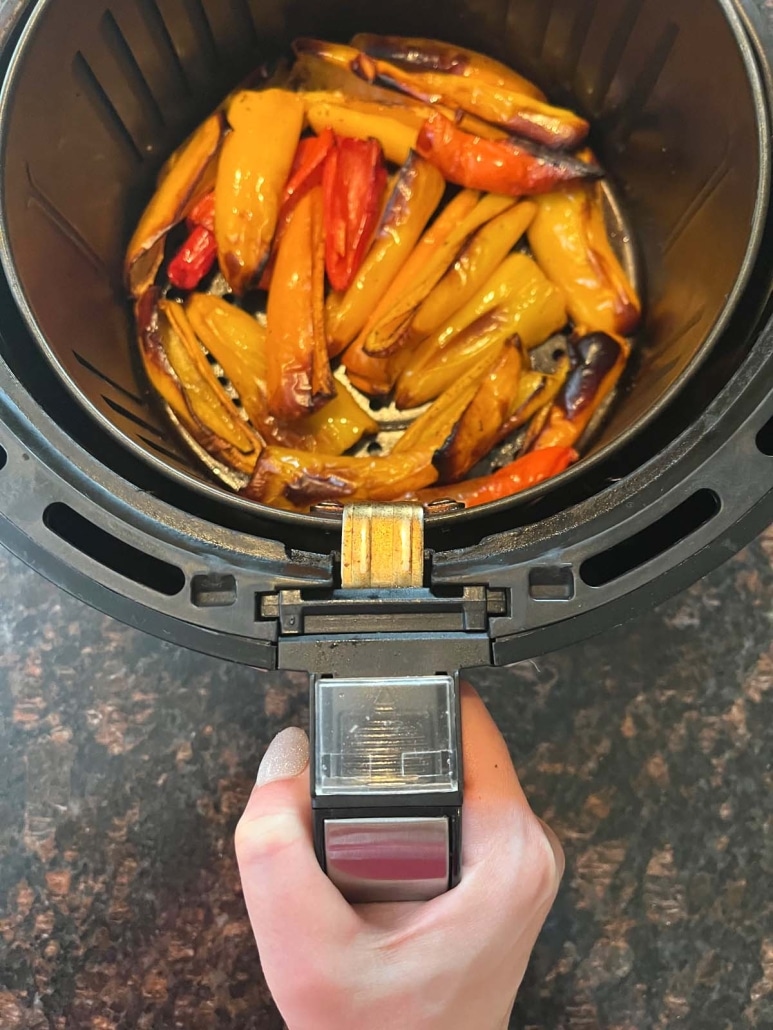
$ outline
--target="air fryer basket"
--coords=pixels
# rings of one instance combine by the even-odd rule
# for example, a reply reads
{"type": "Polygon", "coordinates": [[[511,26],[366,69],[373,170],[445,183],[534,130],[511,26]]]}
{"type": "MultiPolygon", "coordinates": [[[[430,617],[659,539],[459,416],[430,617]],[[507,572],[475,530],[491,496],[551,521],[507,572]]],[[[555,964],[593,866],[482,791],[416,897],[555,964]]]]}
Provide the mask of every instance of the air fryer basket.
{"type": "Polygon", "coordinates": [[[6,540],[45,571],[100,606],[204,649],[269,665],[283,624],[256,597],[303,585],[327,586],[334,581],[335,523],[330,517],[274,515],[229,495],[208,481],[149,402],[134,357],[133,331],[120,275],[123,249],[163,159],[240,78],[261,62],[272,62],[300,34],[342,40],[361,30],[440,37],[485,51],[533,77],[552,97],[572,104],[593,121],[592,143],[609,172],[637,246],[647,316],[625,392],[587,458],[553,485],[484,512],[444,515],[430,531],[434,582],[483,584],[494,593],[485,623],[498,662],[545,646],[545,629],[577,618],[590,630],[624,615],[632,593],[660,578],[664,591],[705,566],[725,515],[735,527],[770,492],[770,464],[753,442],[744,470],[760,488],[739,514],[725,498],[725,482],[687,488],[712,454],[733,442],[736,431],[767,414],[763,367],[771,352],[757,321],[769,290],[767,231],[769,169],[765,51],[753,47],[742,22],[751,11],[724,0],[457,0],[376,5],[359,0],[114,0],[110,7],[73,0],[42,0],[8,22],[17,32],[2,99],[2,256],[10,293],[2,295],[6,451],[39,457],[46,474],[5,498],[6,540]],[[581,562],[612,549],[629,521],[646,516],[643,532],[682,504],[689,553],[651,547],[615,577],[603,570],[580,575],[581,562]],[[26,516],[18,510],[40,493],[42,509],[26,516]]]}

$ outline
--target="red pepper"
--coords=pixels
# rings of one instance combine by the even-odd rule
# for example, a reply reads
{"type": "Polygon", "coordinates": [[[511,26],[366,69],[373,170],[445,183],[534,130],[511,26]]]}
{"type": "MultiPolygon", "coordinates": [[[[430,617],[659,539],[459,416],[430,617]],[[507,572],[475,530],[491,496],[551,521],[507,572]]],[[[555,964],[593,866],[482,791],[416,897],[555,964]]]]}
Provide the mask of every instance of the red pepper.
{"type": "Polygon", "coordinates": [[[299,144],[292,169],[283,195],[280,222],[284,221],[292,208],[303,195],[314,186],[321,185],[325,160],[335,144],[335,136],[331,129],[325,128],[319,136],[313,136],[302,139],[299,144]]]}
{"type": "Polygon", "coordinates": [[[438,500],[449,499],[461,502],[468,508],[511,496],[562,472],[578,459],[578,454],[570,447],[553,447],[529,453],[492,474],[456,484],[425,489],[418,492],[417,499],[425,504],[438,500]]]}
{"type": "Polygon", "coordinates": [[[259,283],[259,289],[268,291],[270,288],[276,253],[290,216],[298,201],[311,189],[322,184],[323,174],[326,158],[334,147],[335,137],[331,129],[327,128],[318,136],[307,137],[301,140],[298,146],[290,176],[284,190],[271,256],[259,283]]]}
{"type": "Polygon", "coordinates": [[[202,225],[198,225],[193,230],[185,242],[168,265],[168,277],[171,285],[184,290],[193,290],[211,270],[217,257],[217,243],[214,233],[202,225]]]}
{"type": "Polygon", "coordinates": [[[533,195],[552,191],[560,184],[581,179],[599,178],[601,173],[597,166],[584,163],[573,157],[519,143],[512,139],[494,140],[477,136],[458,128],[442,114],[433,113],[425,122],[418,136],[417,149],[421,155],[437,167],[448,181],[467,188],[513,196],[533,195]]]}
{"type": "Polygon", "coordinates": [[[325,235],[326,239],[326,271],[331,284],[336,291],[344,291],[350,286],[361,266],[375,230],[387,177],[381,145],[375,139],[361,140],[335,136],[335,146],[328,155],[323,173],[325,235]]]}
{"type": "Polygon", "coordinates": [[[207,228],[210,232],[214,232],[215,208],[215,198],[214,191],[210,191],[201,198],[194,206],[187,218],[187,226],[192,232],[198,225],[207,228]]]}

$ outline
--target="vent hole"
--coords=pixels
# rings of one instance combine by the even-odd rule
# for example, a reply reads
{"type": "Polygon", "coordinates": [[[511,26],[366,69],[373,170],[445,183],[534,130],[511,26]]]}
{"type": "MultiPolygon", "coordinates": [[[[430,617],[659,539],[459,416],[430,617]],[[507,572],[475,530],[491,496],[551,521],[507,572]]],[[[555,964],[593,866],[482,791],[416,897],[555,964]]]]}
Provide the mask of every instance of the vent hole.
{"type": "Polygon", "coordinates": [[[0,445],[0,471],[4,468],[7,462],[7,453],[0,445]]]}
{"type": "Polygon", "coordinates": [[[717,515],[721,508],[721,502],[715,492],[702,488],[671,511],[637,534],[607,550],[583,562],[580,568],[580,575],[584,583],[592,587],[604,586],[656,558],[687,538],[717,515]]]}
{"type": "Polygon", "coordinates": [[[145,553],[107,532],[62,502],[57,502],[48,506],[43,515],[43,522],[50,531],[83,554],[127,579],[167,596],[174,596],[181,591],[185,583],[185,576],[181,569],[160,559],[145,553]]]}
{"type": "Polygon", "coordinates": [[[229,574],[222,575],[212,574],[198,574],[193,577],[191,584],[191,599],[194,606],[201,608],[224,607],[233,605],[237,599],[237,589],[235,577],[229,574]]]}
{"type": "Polygon", "coordinates": [[[756,438],[756,443],[760,452],[767,456],[773,456],[773,417],[759,431],[756,438]]]}
{"type": "Polygon", "coordinates": [[[545,566],[532,568],[529,573],[529,592],[531,599],[539,601],[566,601],[574,598],[575,590],[574,572],[570,566],[545,566]]]}

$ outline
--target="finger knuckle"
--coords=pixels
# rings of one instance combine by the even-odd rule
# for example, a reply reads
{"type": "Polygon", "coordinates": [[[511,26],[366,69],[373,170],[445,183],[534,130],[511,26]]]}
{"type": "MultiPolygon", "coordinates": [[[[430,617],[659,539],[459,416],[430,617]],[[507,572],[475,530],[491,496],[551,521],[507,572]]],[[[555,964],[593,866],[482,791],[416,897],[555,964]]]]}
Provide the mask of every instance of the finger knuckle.
{"type": "Polygon", "coordinates": [[[563,854],[558,843],[551,840],[539,820],[534,816],[529,821],[525,852],[525,864],[530,888],[536,903],[552,902],[557,893],[563,873],[563,854]]]}
{"type": "Polygon", "coordinates": [[[269,859],[285,851],[297,843],[303,835],[297,819],[290,813],[279,812],[259,816],[243,817],[237,825],[235,833],[235,848],[240,864],[251,864],[269,859]]]}

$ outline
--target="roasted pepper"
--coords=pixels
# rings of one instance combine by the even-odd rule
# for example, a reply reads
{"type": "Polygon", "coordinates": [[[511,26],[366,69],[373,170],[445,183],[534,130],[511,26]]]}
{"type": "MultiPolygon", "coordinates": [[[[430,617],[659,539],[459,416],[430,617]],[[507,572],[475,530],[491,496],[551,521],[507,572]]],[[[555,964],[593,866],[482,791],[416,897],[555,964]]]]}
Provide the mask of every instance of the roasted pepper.
{"type": "Polygon", "coordinates": [[[334,293],[328,298],[327,309],[328,334],[331,342],[331,354],[340,353],[358,334],[409,256],[443,195],[445,185],[439,171],[413,152],[398,174],[372,245],[350,288],[342,295],[334,293]]]}
{"type": "Polygon", "coordinates": [[[578,441],[593,416],[618,382],[627,362],[629,348],[625,341],[605,333],[595,332],[569,344],[575,363],[558,396],[551,407],[544,426],[533,445],[535,451],[558,446],[570,446],[578,441]]]}
{"type": "Polygon", "coordinates": [[[391,353],[407,342],[407,332],[419,307],[449,268],[465,242],[476,230],[513,205],[513,199],[492,194],[485,195],[466,213],[455,211],[457,204],[475,196],[475,191],[462,191],[452,202],[426,235],[435,238],[430,249],[418,246],[404,267],[404,275],[399,275],[388,292],[394,293],[400,279],[400,291],[386,303],[387,297],[381,305],[386,309],[373,319],[364,342],[365,353],[375,356],[391,353]],[[436,227],[442,221],[449,225],[449,231],[441,236],[436,227]]]}
{"type": "Polygon", "coordinates": [[[217,243],[214,233],[200,224],[192,230],[187,239],[169,263],[167,273],[171,285],[183,290],[194,290],[214,267],[217,258],[217,243]]]}
{"type": "Polygon", "coordinates": [[[525,200],[506,210],[479,229],[460,252],[453,266],[440,281],[421,305],[411,323],[410,334],[412,339],[420,340],[434,332],[473,297],[493,274],[526,231],[536,211],[534,203],[525,200]]]}
{"type": "MultiPolygon", "coordinates": [[[[392,110],[384,105],[371,105],[376,110],[366,111],[354,109],[342,96],[341,103],[337,104],[326,101],[319,101],[307,106],[307,119],[314,132],[332,130],[341,136],[361,141],[374,140],[378,141],[387,160],[400,165],[406,161],[411,151],[415,149],[421,123],[421,117],[410,115],[414,125],[406,124],[405,120],[395,117],[392,110]]],[[[402,109],[394,108],[395,112],[402,109]]]]}
{"type": "Polygon", "coordinates": [[[420,415],[409,425],[390,452],[396,454],[419,449],[430,449],[434,452],[441,448],[447,440],[458,421],[476,394],[483,378],[491,366],[491,360],[486,356],[447,389],[420,415]]]}
{"type": "Polygon", "coordinates": [[[598,166],[580,161],[570,156],[543,151],[514,140],[493,140],[470,134],[458,128],[440,113],[429,117],[420,131],[417,143],[417,151],[439,169],[448,181],[470,188],[513,196],[533,195],[553,190],[562,183],[584,179],[598,178],[601,174],[598,166]]]}
{"type": "Polygon", "coordinates": [[[396,402],[400,407],[410,408],[436,397],[460,374],[485,353],[490,353],[492,359],[507,337],[517,334],[525,348],[530,349],[543,342],[566,324],[566,311],[561,293],[547,279],[533,260],[526,255],[515,253],[507,258],[479,292],[448,321],[414,351],[397,384],[396,402]]]}
{"type": "Polygon", "coordinates": [[[611,247],[604,219],[601,190],[597,184],[583,186],[579,184],[536,199],[537,213],[528,230],[529,243],[536,258],[549,278],[564,290],[570,315],[581,331],[598,331],[627,336],[636,331],[641,315],[640,301],[611,247]]]}
{"type": "Polygon", "coordinates": [[[235,95],[228,108],[228,121],[233,130],[224,143],[218,167],[216,190],[216,232],[221,270],[234,292],[239,295],[257,284],[268,256],[278,219],[283,192],[295,156],[304,119],[304,103],[296,94],[276,89],[261,92],[242,91],[235,95]]]}
{"type": "Polygon", "coordinates": [[[165,237],[171,228],[185,219],[199,200],[212,189],[224,130],[222,115],[216,114],[207,119],[193,134],[167,164],[159,179],[157,190],[145,211],[127,249],[125,264],[126,279],[131,295],[136,298],[144,294],[154,280],[163,259],[165,237]]]}
{"type": "Polygon", "coordinates": [[[290,175],[283,192],[280,214],[280,222],[287,217],[297,202],[305,192],[322,183],[326,159],[335,146],[335,136],[331,129],[325,127],[315,136],[311,136],[301,139],[297,149],[290,175]]]}
{"type": "Polygon", "coordinates": [[[507,438],[511,433],[525,425],[543,409],[549,408],[565,382],[569,367],[568,360],[561,361],[553,374],[546,374],[533,371],[524,372],[519,381],[511,413],[501,427],[493,445],[507,438]]]}
{"type": "Polygon", "coordinates": [[[187,217],[186,224],[191,231],[198,226],[202,226],[212,232],[214,232],[215,209],[215,198],[214,189],[206,193],[201,198],[193,207],[187,217]]]}
{"type": "Polygon", "coordinates": [[[415,287],[417,280],[424,276],[460,222],[465,220],[478,206],[480,195],[475,191],[461,191],[445,208],[426,231],[369,317],[361,332],[345,353],[343,363],[353,383],[365,392],[374,395],[389,393],[406,362],[395,348],[391,358],[387,353],[372,356],[366,352],[365,347],[372,334],[379,326],[386,332],[385,320],[390,320],[389,328],[396,338],[411,319],[411,308],[403,312],[402,320],[393,318],[392,312],[415,287]]]}
{"type": "Polygon", "coordinates": [[[518,340],[511,338],[485,374],[475,393],[441,449],[435,454],[434,463],[443,482],[451,482],[461,479],[495,444],[502,428],[513,410],[522,369],[522,353],[518,340]]]}
{"type": "Polygon", "coordinates": [[[194,293],[186,300],[186,313],[196,336],[220,365],[239,396],[242,405],[253,425],[262,430],[268,417],[267,386],[266,329],[251,315],[217,297],[194,293]]]}
{"type": "Polygon", "coordinates": [[[336,136],[335,143],[326,160],[323,176],[324,204],[325,260],[327,274],[333,289],[342,292],[349,288],[361,267],[378,219],[387,178],[381,146],[375,139],[355,139],[336,136]]]}
{"type": "Polygon", "coordinates": [[[583,142],[589,131],[589,123],[571,111],[554,107],[544,102],[483,81],[444,73],[407,71],[395,64],[369,57],[363,53],[351,68],[366,80],[393,87],[427,103],[441,103],[458,108],[484,121],[494,124],[552,150],[574,149],[583,142]]]}
{"type": "Polygon", "coordinates": [[[279,215],[270,254],[259,283],[259,289],[267,292],[270,288],[276,253],[291,213],[301,196],[315,186],[321,185],[325,161],[335,142],[332,131],[326,130],[318,136],[303,138],[299,143],[288,180],[283,192],[279,215]]]}
{"type": "Polygon", "coordinates": [[[350,46],[374,58],[385,60],[411,71],[429,71],[448,74],[508,90],[522,96],[544,101],[546,96],[537,86],[502,63],[475,51],[432,39],[380,35],[362,33],[353,37],[350,46]]]}
{"type": "Polygon", "coordinates": [[[268,338],[267,342],[269,410],[278,418],[292,420],[312,413],[334,395],[335,388],[329,363],[324,321],[324,240],[321,187],[316,187],[301,198],[292,213],[278,250],[267,309],[268,338]]]}
{"type": "Polygon", "coordinates": [[[257,464],[251,481],[244,491],[245,496],[262,503],[293,510],[307,511],[313,504],[326,500],[355,501],[361,500],[390,501],[404,493],[421,489],[435,481],[437,473],[432,464],[430,452],[414,452],[393,457],[334,457],[269,447],[264,450],[257,464]]]}
{"type": "Polygon", "coordinates": [[[420,490],[404,498],[418,500],[426,505],[434,501],[449,499],[462,503],[468,508],[499,500],[523,491],[563,472],[579,457],[571,447],[553,447],[537,452],[533,452],[518,459],[492,474],[460,483],[420,490]]]}
{"type": "Polygon", "coordinates": [[[364,408],[360,406],[346,386],[338,385],[336,397],[312,415],[296,423],[296,428],[311,436],[313,443],[313,449],[316,453],[334,455],[343,454],[358,443],[365,436],[378,433],[378,425],[364,408]]]}

